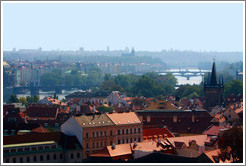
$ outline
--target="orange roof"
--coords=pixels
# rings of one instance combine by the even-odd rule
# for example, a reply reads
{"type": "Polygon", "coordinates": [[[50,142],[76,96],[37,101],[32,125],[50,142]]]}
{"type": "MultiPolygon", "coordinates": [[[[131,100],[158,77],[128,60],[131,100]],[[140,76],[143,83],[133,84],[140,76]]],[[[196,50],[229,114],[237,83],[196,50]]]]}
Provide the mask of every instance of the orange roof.
{"type": "Polygon", "coordinates": [[[225,121],[226,120],[224,116],[222,115],[224,114],[218,114],[214,115],[214,118],[220,122],[220,123],[225,121]]]}
{"type": "Polygon", "coordinates": [[[141,123],[140,119],[138,117],[135,112],[125,112],[121,113],[109,113],[105,114],[115,123],[113,124],[119,125],[126,124],[130,124],[141,123]]]}
{"type": "MultiPolygon", "coordinates": [[[[216,163],[215,158],[218,158],[221,153],[220,149],[215,149],[217,150],[213,150],[205,151],[204,153],[209,159],[210,157],[210,160],[214,162],[215,163],[216,163]]],[[[233,162],[233,159],[232,156],[230,160],[227,159],[226,158],[224,162],[223,162],[220,158],[219,163],[231,163],[233,162]]]]}
{"type": "Polygon", "coordinates": [[[31,132],[42,133],[48,133],[50,131],[48,130],[42,126],[41,126],[37,128],[36,128],[30,131],[33,131],[31,132]]]}
{"type": "Polygon", "coordinates": [[[174,142],[184,142],[188,148],[189,146],[189,142],[195,140],[197,145],[204,145],[205,142],[207,138],[207,135],[194,135],[196,136],[191,136],[175,137],[167,138],[168,141],[173,145],[174,145],[174,142]]]}
{"type": "Polygon", "coordinates": [[[130,144],[118,144],[120,145],[115,145],[115,148],[112,148],[112,146],[107,146],[105,149],[98,151],[95,153],[89,156],[96,157],[113,157],[125,155],[132,154],[132,152],[130,144]]]}
{"type": "Polygon", "coordinates": [[[130,97],[126,97],[122,99],[126,101],[132,100],[132,98],[130,97]]]}
{"type": "Polygon", "coordinates": [[[163,147],[161,145],[154,141],[146,141],[142,142],[138,142],[136,147],[135,145],[135,148],[132,147],[134,147],[134,143],[131,143],[131,145],[132,149],[136,150],[147,151],[151,151],[151,152],[155,151],[159,151],[163,150],[163,147]]]}

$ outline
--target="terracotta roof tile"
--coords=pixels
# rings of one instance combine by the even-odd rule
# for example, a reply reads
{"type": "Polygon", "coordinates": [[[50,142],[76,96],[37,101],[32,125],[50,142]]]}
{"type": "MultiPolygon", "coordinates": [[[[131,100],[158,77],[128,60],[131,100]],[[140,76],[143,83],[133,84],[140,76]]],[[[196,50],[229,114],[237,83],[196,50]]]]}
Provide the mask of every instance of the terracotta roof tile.
{"type": "Polygon", "coordinates": [[[114,123],[114,124],[118,125],[127,124],[132,124],[141,123],[140,119],[138,117],[135,112],[125,112],[121,113],[113,113],[109,114],[111,113],[106,114],[114,123]]]}

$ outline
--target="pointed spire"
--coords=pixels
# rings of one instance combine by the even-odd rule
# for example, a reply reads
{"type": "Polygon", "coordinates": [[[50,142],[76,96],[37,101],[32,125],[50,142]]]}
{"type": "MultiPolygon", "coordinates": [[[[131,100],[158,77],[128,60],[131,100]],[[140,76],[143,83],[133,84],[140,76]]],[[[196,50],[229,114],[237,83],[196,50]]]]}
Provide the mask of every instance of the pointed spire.
{"type": "Polygon", "coordinates": [[[216,69],[215,62],[213,60],[212,74],[211,72],[210,85],[213,85],[211,86],[216,85],[217,85],[217,78],[216,69]]]}

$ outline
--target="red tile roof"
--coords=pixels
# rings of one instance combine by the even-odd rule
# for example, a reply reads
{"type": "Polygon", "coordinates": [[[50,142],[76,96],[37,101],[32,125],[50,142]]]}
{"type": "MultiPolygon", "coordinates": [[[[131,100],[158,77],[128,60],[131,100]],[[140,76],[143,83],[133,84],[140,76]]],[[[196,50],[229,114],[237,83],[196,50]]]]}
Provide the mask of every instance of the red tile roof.
{"type": "Polygon", "coordinates": [[[39,127],[32,130],[30,131],[37,133],[48,133],[50,131],[48,130],[42,126],[39,127]]]}
{"type": "Polygon", "coordinates": [[[147,136],[162,135],[167,134],[167,137],[174,137],[174,135],[166,128],[155,128],[151,129],[143,129],[143,136],[149,137],[147,136]]]}
{"type": "Polygon", "coordinates": [[[203,132],[203,134],[208,135],[214,136],[218,136],[219,135],[219,131],[222,129],[229,129],[229,128],[222,126],[215,126],[213,125],[212,127],[207,130],[203,132]]]}

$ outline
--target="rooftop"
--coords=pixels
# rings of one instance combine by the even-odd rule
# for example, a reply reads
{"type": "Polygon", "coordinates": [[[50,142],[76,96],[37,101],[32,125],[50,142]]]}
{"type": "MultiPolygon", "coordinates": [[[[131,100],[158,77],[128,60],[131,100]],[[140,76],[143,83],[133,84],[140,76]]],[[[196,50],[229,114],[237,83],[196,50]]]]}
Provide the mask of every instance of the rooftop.
{"type": "Polygon", "coordinates": [[[7,148],[20,147],[27,146],[42,145],[47,145],[57,143],[54,141],[43,141],[41,142],[35,142],[25,143],[13,144],[3,145],[3,148],[7,148]]]}

